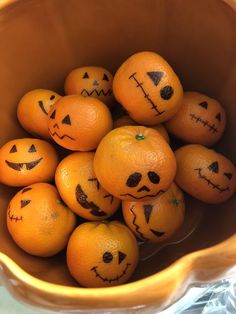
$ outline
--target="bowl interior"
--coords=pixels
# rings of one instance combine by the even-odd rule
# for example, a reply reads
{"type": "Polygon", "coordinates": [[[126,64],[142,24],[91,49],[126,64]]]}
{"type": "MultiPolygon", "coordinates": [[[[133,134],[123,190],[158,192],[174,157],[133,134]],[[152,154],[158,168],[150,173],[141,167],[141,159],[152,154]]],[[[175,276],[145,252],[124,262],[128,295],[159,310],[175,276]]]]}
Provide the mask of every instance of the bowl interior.
{"type": "MultiPolygon", "coordinates": [[[[9,140],[27,135],[18,124],[16,117],[16,107],[21,96],[29,90],[36,88],[46,88],[62,93],[65,76],[74,68],[86,65],[95,65],[102,66],[114,73],[120,64],[129,56],[138,51],[151,50],[161,54],[172,66],[181,80],[185,91],[199,91],[219,100],[225,108],[228,120],[225,134],[217,146],[217,150],[223,153],[235,163],[236,157],[235,145],[236,127],[236,92],[235,88],[236,74],[236,13],[226,2],[218,0],[181,0],[177,1],[165,0],[136,1],[130,0],[97,1],[93,0],[82,1],[74,0],[61,1],[53,0],[21,0],[1,9],[0,14],[0,85],[1,95],[0,108],[1,112],[0,145],[9,140]]],[[[226,239],[236,231],[236,196],[221,205],[207,205],[188,197],[186,219],[183,227],[172,241],[163,247],[151,245],[145,246],[141,245],[141,260],[132,280],[140,279],[164,269],[180,257],[196,250],[208,247],[226,239]]],[[[65,251],[52,258],[36,258],[25,253],[14,244],[6,229],[6,208],[16,189],[0,186],[0,251],[6,254],[31,275],[46,281],[59,284],[77,286],[69,274],[65,262],[65,251]]]]}

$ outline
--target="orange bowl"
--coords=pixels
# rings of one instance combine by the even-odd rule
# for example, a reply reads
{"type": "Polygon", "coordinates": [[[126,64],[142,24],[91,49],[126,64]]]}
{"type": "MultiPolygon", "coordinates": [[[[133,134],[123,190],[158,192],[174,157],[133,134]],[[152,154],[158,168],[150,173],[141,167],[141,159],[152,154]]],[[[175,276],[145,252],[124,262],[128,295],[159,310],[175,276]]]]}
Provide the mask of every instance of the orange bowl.
{"type": "MultiPolygon", "coordinates": [[[[185,90],[195,90],[208,95],[220,101],[225,108],[228,118],[226,130],[222,139],[217,145],[217,150],[235,162],[236,158],[235,144],[236,128],[235,86],[236,82],[236,0],[182,0],[176,1],[166,0],[134,1],[117,0],[111,1],[81,0],[21,0],[19,1],[1,1],[0,14],[0,68],[1,109],[0,142],[1,146],[9,140],[26,135],[17,122],[16,113],[17,103],[24,93],[34,88],[44,88],[62,92],[65,77],[74,68],[87,65],[96,65],[105,67],[114,73],[120,64],[130,55],[136,52],[146,50],[156,51],[170,63],[180,78],[185,90]]],[[[208,283],[235,274],[234,267],[236,263],[236,196],[221,205],[207,205],[188,197],[186,219],[182,229],[171,242],[161,246],[141,246],[141,260],[131,282],[117,287],[93,289],[79,287],[69,274],[65,262],[65,251],[52,258],[36,258],[25,253],[13,243],[6,229],[6,210],[9,200],[16,190],[0,185],[0,281],[16,298],[30,304],[49,309],[65,311],[79,310],[84,311],[116,309],[122,310],[150,308],[163,309],[182,297],[189,287],[199,283],[208,283]]]]}

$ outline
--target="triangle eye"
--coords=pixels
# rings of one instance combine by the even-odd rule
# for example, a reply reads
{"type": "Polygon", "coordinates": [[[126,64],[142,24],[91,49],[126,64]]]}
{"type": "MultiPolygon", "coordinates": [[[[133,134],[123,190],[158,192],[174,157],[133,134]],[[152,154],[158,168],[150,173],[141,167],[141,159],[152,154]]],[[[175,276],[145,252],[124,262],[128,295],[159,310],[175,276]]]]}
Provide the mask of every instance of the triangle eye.
{"type": "Polygon", "coordinates": [[[22,208],[28,205],[31,201],[32,200],[21,200],[21,208],[22,208]]]}
{"type": "Polygon", "coordinates": [[[150,77],[153,82],[156,87],[159,83],[164,74],[165,73],[158,71],[154,71],[156,72],[147,72],[147,75],[150,77]]]}
{"type": "Polygon", "coordinates": [[[221,114],[219,113],[216,115],[216,118],[220,123],[221,119],[221,114]]]}
{"type": "Polygon", "coordinates": [[[28,151],[28,152],[32,153],[36,152],[36,149],[34,144],[32,144],[28,151]]]}
{"type": "Polygon", "coordinates": [[[71,125],[71,123],[70,116],[68,115],[66,115],[62,121],[62,124],[66,124],[71,125]]]}
{"type": "Polygon", "coordinates": [[[55,119],[56,114],[56,110],[54,110],[50,116],[50,119],[55,119]]]}
{"type": "Polygon", "coordinates": [[[18,151],[17,150],[16,145],[13,145],[10,151],[10,153],[14,153],[18,151]]]}
{"type": "Polygon", "coordinates": [[[205,109],[209,108],[208,107],[208,103],[205,101],[200,103],[199,102],[199,106],[203,107],[205,109]]]}
{"type": "Polygon", "coordinates": [[[109,81],[109,79],[107,75],[105,73],[102,80],[109,81]]]}
{"type": "Polygon", "coordinates": [[[233,174],[231,173],[224,173],[224,174],[230,181],[232,178],[233,174]]]}
{"type": "Polygon", "coordinates": [[[86,71],[83,76],[83,79],[88,79],[89,77],[88,73],[86,71]]]}
{"type": "Polygon", "coordinates": [[[149,223],[150,218],[153,208],[153,206],[151,205],[143,205],[145,219],[147,224],[149,223]]]}
{"type": "Polygon", "coordinates": [[[209,170],[215,173],[218,173],[219,171],[219,165],[217,161],[214,162],[210,165],[208,167],[209,170]]]}
{"type": "Polygon", "coordinates": [[[120,251],[118,251],[119,264],[125,259],[127,255],[124,253],[120,251]]]}

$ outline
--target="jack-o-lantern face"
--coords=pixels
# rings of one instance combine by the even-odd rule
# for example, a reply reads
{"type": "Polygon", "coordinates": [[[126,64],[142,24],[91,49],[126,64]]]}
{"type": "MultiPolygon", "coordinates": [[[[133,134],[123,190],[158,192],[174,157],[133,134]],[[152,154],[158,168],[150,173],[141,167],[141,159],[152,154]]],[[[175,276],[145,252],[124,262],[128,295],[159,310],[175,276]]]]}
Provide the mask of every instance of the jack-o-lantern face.
{"type": "Polygon", "coordinates": [[[162,242],[170,238],[183,223],[185,210],[184,196],[182,192],[176,185],[177,184],[172,183],[171,187],[162,195],[152,200],[143,202],[135,202],[123,201],[122,206],[123,216],[126,223],[130,229],[134,232],[137,237],[143,241],[158,242],[162,242]]]}
{"type": "Polygon", "coordinates": [[[196,198],[207,203],[220,203],[225,201],[233,195],[236,189],[236,172],[235,167],[231,161],[224,156],[211,149],[209,149],[201,145],[194,144],[180,147],[175,153],[177,162],[177,172],[175,180],[181,188],[196,198]]]}
{"type": "Polygon", "coordinates": [[[199,144],[210,146],[216,143],[221,137],[224,131],[226,123],[226,117],[225,112],[223,108],[219,102],[205,95],[195,92],[186,92],[184,94],[183,105],[174,117],[166,123],[166,127],[170,133],[186,142],[190,143],[199,144]]]}
{"type": "Polygon", "coordinates": [[[67,95],[72,94],[78,94],[86,97],[90,96],[98,99],[105,103],[106,105],[111,106],[113,101],[112,87],[113,77],[111,73],[105,69],[101,67],[87,66],[89,67],[84,67],[78,68],[72,71],[67,77],[65,81],[65,92],[67,95]]]}
{"type": "Polygon", "coordinates": [[[56,184],[61,196],[64,201],[75,213],[84,218],[90,220],[103,220],[115,213],[119,206],[120,200],[116,198],[105,190],[99,183],[93,170],[93,165],[94,153],[74,153],[64,158],[58,166],[55,177],[56,184]]]}
{"type": "Polygon", "coordinates": [[[77,95],[71,95],[63,97],[54,104],[49,113],[49,123],[48,121],[49,132],[54,141],[60,145],[70,150],[89,151],[95,149],[104,135],[112,129],[112,118],[109,109],[100,101],[91,97],[84,97],[77,95]]]}
{"type": "Polygon", "coordinates": [[[73,277],[82,285],[88,287],[101,287],[118,285],[126,282],[135,270],[138,260],[138,248],[136,239],[129,228],[117,221],[107,222],[88,222],[80,225],[73,233],[68,243],[67,252],[67,265],[73,277]]]}
{"type": "Polygon", "coordinates": [[[182,103],[183,90],[180,82],[176,75],[168,63],[161,57],[157,54],[152,52],[143,52],[134,54],[123,63],[114,76],[113,87],[114,95],[117,100],[124,107],[131,117],[133,119],[140,124],[149,125],[154,125],[169,120],[178,110],[182,103]]]}
{"type": "Polygon", "coordinates": [[[55,187],[46,183],[35,183],[20,190],[12,199],[9,204],[7,211],[7,224],[8,230],[16,243],[24,250],[32,255],[43,256],[51,256],[57,253],[64,248],[67,243],[70,233],[74,229],[76,221],[74,213],[67,208],[61,201],[58,193],[55,187]]]}
{"type": "Polygon", "coordinates": [[[20,123],[25,130],[34,135],[38,135],[45,138],[50,138],[48,130],[48,113],[51,107],[61,96],[53,91],[44,89],[37,89],[29,92],[24,95],[21,99],[18,105],[17,112],[17,116],[20,123]]]}
{"type": "Polygon", "coordinates": [[[10,141],[1,147],[0,152],[0,169],[1,167],[0,181],[5,184],[12,186],[25,186],[33,183],[40,182],[46,182],[51,181],[54,176],[55,170],[58,163],[59,162],[57,154],[54,148],[47,142],[42,140],[30,138],[23,138],[10,141]]]}

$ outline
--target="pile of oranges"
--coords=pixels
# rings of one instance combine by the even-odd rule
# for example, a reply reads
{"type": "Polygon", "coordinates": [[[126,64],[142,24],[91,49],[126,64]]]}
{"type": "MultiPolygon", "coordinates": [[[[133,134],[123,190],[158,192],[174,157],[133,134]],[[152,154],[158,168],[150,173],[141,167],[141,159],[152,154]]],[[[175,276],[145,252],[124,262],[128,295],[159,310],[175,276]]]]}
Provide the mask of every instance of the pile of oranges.
{"type": "Polygon", "coordinates": [[[184,222],[185,210],[184,192],[206,203],[215,204],[228,200],[236,190],[236,168],[229,159],[211,148],[222,137],[226,124],[226,116],[224,108],[218,101],[198,92],[184,92],[180,81],[170,65],[158,54],[146,51],[137,53],[128,58],[119,68],[113,77],[111,73],[102,67],[81,67],[73,70],[65,79],[64,97],[51,90],[39,89],[29,91],[20,99],[17,109],[17,117],[22,127],[34,137],[13,139],[0,148],[0,182],[9,186],[21,188],[11,200],[6,211],[7,226],[10,234],[19,247],[30,254],[42,257],[52,256],[65,249],[68,268],[71,274],[82,286],[89,287],[113,286],[127,282],[134,272],[139,260],[139,242],[145,243],[150,242],[159,243],[170,239],[184,222]],[[172,144],[175,138],[182,141],[183,145],[174,151],[172,144]],[[120,221],[111,218],[119,210],[124,220],[120,221]],[[122,114],[117,114],[121,104],[122,114]]]}

